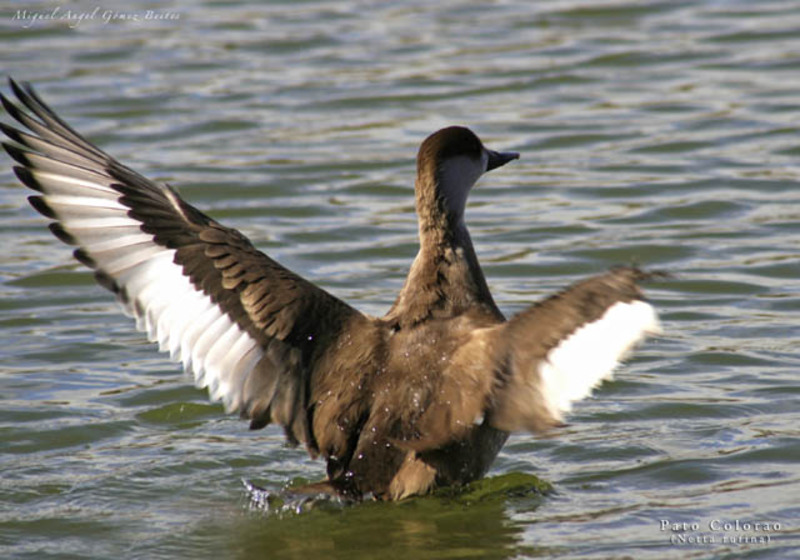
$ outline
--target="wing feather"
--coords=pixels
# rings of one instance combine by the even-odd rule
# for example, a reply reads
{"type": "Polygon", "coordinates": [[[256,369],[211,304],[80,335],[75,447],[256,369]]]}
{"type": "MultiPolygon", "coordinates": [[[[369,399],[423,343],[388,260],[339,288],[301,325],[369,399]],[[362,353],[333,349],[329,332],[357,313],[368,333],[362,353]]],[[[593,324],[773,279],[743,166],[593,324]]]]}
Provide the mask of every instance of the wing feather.
{"type": "Polygon", "coordinates": [[[637,283],[663,274],[649,273],[632,267],[618,267],[604,274],[582,281],[518,314],[508,322],[495,328],[494,339],[497,350],[492,359],[498,380],[493,392],[490,420],[493,426],[506,431],[523,430],[540,432],[561,423],[574,402],[588,396],[603,380],[610,379],[615,369],[633,347],[647,336],[659,332],[658,319],[654,309],[645,299],[637,283]]]}
{"type": "Polygon", "coordinates": [[[115,293],[127,312],[136,318],[137,327],[194,375],[197,386],[208,388],[212,400],[222,400],[227,408],[251,419],[254,428],[274,421],[283,424],[291,441],[305,441],[312,452],[317,447],[309,428],[311,359],[334,343],[340,326],[350,319],[363,316],[343,302],[295,274],[260,252],[238,231],[224,227],[181,199],[171,187],[148,180],[110,157],[75,131],[39,98],[31,86],[9,81],[20,107],[0,93],[5,111],[28,131],[0,123],[0,128],[15,144],[2,144],[18,165],[14,170],[22,183],[41,194],[28,198],[33,208],[54,221],[50,228],[61,241],[78,246],[74,256],[95,270],[98,281],[115,293]]]}

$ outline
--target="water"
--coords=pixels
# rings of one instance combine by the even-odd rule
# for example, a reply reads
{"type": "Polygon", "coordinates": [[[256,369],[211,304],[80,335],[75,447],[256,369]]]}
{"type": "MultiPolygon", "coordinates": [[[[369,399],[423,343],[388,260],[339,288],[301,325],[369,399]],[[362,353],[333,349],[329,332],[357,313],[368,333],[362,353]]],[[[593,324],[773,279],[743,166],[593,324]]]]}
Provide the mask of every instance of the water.
{"type": "Polygon", "coordinates": [[[207,400],[132,325],[29,207],[6,159],[0,172],[0,327],[2,362],[0,547],[5,558],[150,558],[202,557],[493,558],[800,558],[800,385],[798,381],[800,216],[800,1],[528,2],[278,2],[259,4],[175,1],[167,3],[20,2],[6,5],[0,23],[0,69],[34,84],[61,114],[110,153],[151,177],[175,183],[189,201],[243,232],[274,257],[368,313],[382,314],[393,300],[415,251],[416,229],[411,190],[416,145],[444,124],[468,124],[494,149],[520,151],[523,159],[487,176],[472,194],[467,219],[497,302],[509,314],[576,279],[629,261],[673,272],[676,278],[651,284],[648,292],[662,315],[666,335],[650,342],[552,437],[513,436],[490,472],[497,487],[479,500],[439,497],[270,518],[248,509],[241,478],[276,489],[297,477],[319,479],[324,466],[285,446],[279,430],[254,431],[207,400]],[[548,496],[503,491],[503,480],[520,472],[552,482],[556,491],[548,496]],[[772,530],[736,529],[734,521],[772,523],[772,530]]]}

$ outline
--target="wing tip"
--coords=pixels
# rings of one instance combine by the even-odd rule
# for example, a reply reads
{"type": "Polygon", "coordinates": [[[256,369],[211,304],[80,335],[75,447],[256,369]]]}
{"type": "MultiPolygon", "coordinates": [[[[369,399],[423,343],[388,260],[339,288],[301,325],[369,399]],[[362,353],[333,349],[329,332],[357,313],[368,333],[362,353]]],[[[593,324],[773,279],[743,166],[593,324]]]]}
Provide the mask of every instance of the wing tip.
{"type": "Polygon", "coordinates": [[[97,263],[91,256],[85,248],[82,247],[77,249],[73,252],[74,258],[84,265],[90,268],[95,269],[97,268],[97,263]]]}
{"type": "MultiPolygon", "coordinates": [[[[25,97],[25,94],[17,81],[12,77],[8,75],[8,82],[9,86],[17,98],[21,98],[25,97]]],[[[27,82],[23,82],[23,84],[29,87],[31,86],[27,82]]]]}
{"type": "Polygon", "coordinates": [[[16,106],[14,106],[13,102],[4,94],[0,92],[0,102],[6,111],[10,115],[14,118],[14,115],[18,110],[16,106]]]}
{"type": "Polygon", "coordinates": [[[45,190],[29,168],[20,166],[14,166],[13,170],[18,179],[27,187],[44,194],[45,190]]]}
{"type": "Polygon", "coordinates": [[[637,282],[645,282],[660,279],[667,279],[673,277],[673,273],[660,269],[645,269],[635,264],[631,265],[615,265],[610,267],[609,272],[617,274],[621,274],[632,277],[630,278],[637,282]]]}
{"type": "Polygon", "coordinates": [[[16,146],[6,142],[2,142],[2,147],[11,158],[18,163],[24,166],[29,167],[31,166],[30,161],[26,155],[28,152],[16,146]]]}
{"type": "MultiPolygon", "coordinates": [[[[22,136],[22,132],[16,128],[6,123],[0,122],[0,130],[9,138],[13,141],[17,143],[23,145],[27,145],[24,141],[22,136]]],[[[8,144],[3,143],[5,149],[8,144]]],[[[0,93],[0,97],[2,97],[2,93],[0,93]]]]}
{"type": "MultiPolygon", "coordinates": [[[[4,95],[0,95],[0,102],[6,111],[13,119],[22,124],[25,124],[26,113],[10,99],[4,95]]],[[[26,98],[24,94],[21,98],[16,92],[20,90],[18,85],[15,90],[12,85],[12,89],[20,102],[24,104],[26,98]]]]}
{"type": "Polygon", "coordinates": [[[52,222],[48,226],[52,234],[58,239],[64,243],[68,245],[79,245],[79,241],[70,233],[66,230],[62,224],[58,222],[52,222]]]}
{"type": "Polygon", "coordinates": [[[49,206],[43,196],[36,195],[34,196],[29,196],[27,200],[32,207],[38,212],[44,216],[51,219],[58,219],[57,215],[53,209],[49,206]]]}
{"type": "Polygon", "coordinates": [[[9,86],[16,97],[21,103],[35,114],[41,118],[40,107],[44,105],[40,100],[31,83],[26,81],[18,82],[9,76],[9,86]]]}

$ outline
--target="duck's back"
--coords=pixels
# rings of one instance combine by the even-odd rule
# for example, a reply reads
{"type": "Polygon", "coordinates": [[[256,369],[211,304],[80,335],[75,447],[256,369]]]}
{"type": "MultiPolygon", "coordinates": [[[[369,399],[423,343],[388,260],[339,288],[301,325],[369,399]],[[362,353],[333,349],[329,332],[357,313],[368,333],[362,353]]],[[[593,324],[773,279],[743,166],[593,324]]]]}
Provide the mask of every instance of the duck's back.
{"type": "Polygon", "coordinates": [[[347,345],[337,359],[340,364],[350,362],[347,371],[330,372],[325,376],[331,382],[316,384],[323,391],[315,402],[315,433],[327,439],[320,442],[320,449],[328,458],[328,473],[332,483],[339,492],[359,497],[370,491],[374,496],[394,499],[426,492],[436,483],[444,484],[465,483],[484,475],[508,435],[489,426],[485,414],[495,377],[477,340],[481,332],[501,322],[496,315],[477,309],[452,318],[427,320],[407,329],[394,330],[384,321],[375,322],[375,341],[362,347],[381,348],[378,354],[346,357],[347,345]]]}

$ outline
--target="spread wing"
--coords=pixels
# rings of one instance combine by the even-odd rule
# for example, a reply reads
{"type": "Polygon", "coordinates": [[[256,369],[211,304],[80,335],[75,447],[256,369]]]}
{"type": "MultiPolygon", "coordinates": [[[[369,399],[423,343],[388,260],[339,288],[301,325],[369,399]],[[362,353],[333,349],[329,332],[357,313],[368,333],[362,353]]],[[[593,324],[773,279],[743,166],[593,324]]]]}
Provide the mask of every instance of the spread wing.
{"type": "Polygon", "coordinates": [[[611,378],[616,367],[632,348],[646,336],[660,332],[656,311],[645,299],[637,283],[664,274],[645,272],[636,268],[618,267],[604,274],[587,279],[530,307],[496,329],[494,335],[498,350],[492,358],[497,376],[497,383],[493,391],[490,422],[493,426],[506,431],[523,430],[538,432],[562,423],[564,415],[571,410],[572,403],[588,396],[603,380],[611,378]]]}
{"type": "Polygon", "coordinates": [[[33,207],[54,222],[49,225],[53,233],[67,244],[77,245],[76,258],[94,270],[98,282],[113,292],[150,338],[193,373],[197,386],[208,387],[212,399],[221,399],[229,411],[238,411],[256,429],[274,421],[283,425],[291,442],[304,441],[312,452],[317,450],[309,425],[309,361],[332,345],[345,323],[367,319],[361,313],[290,271],[257,250],[240,232],[223,226],[182,200],[170,186],[149,180],[111,158],[74,131],[45,104],[28,84],[20,86],[10,79],[11,88],[25,111],[0,94],[7,113],[30,132],[0,123],[3,132],[18,145],[3,144],[7,152],[21,165],[14,168],[19,180],[41,194],[28,198],[33,207]]]}

